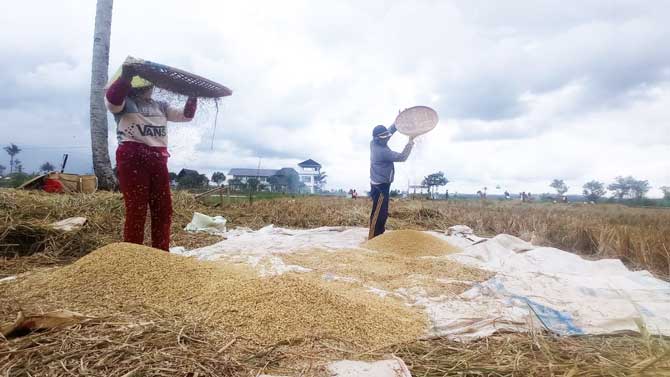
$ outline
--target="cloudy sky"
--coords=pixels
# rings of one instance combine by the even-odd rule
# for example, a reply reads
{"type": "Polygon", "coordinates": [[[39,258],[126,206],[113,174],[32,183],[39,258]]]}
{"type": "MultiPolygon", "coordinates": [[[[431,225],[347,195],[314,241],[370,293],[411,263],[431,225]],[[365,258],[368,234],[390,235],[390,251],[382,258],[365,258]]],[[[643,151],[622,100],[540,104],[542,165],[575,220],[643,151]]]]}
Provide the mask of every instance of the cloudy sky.
{"type": "MultiPolygon", "coordinates": [[[[281,168],[311,157],[324,165],[330,188],[367,188],[370,132],[375,124],[391,124],[400,109],[416,105],[433,106],[441,116],[437,129],[419,139],[409,162],[397,166],[396,187],[403,188],[435,170],[447,173],[450,192],[473,192],[484,187],[545,193],[552,178],[564,178],[572,193],[579,193],[583,183],[594,178],[608,183],[621,174],[649,180],[657,197],[659,186],[670,185],[670,35],[670,2],[629,0],[577,1],[524,0],[492,1],[216,1],[116,0],[113,11],[110,74],[130,55],[178,67],[228,85],[235,93],[222,101],[214,138],[214,105],[202,104],[194,122],[170,127],[171,171],[187,167],[209,172],[237,167],[281,168]]],[[[27,170],[36,170],[43,161],[59,162],[63,153],[70,153],[71,171],[91,172],[88,120],[90,69],[95,0],[44,1],[12,2],[0,17],[0,144],[15,143],[24,149],[19,156],[27,170]]],[[[407,138],[396,134],[391,147],[401,149],[407,138]]],[[[113,123],[110,116],[110,140],[114,140],[113,123]]],[[[8,167],[7,155],[0,162],[8,167]]]]}

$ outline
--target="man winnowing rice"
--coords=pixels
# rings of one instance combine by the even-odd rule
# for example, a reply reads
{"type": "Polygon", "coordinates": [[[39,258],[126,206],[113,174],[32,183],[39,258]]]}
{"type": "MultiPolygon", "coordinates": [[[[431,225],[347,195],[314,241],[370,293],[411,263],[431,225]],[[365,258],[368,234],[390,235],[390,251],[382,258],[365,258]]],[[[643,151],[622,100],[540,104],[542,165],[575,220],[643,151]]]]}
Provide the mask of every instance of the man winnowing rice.
{"type": "Polygon", "coordinates": [[[376,126],[373,130],[373,139],[370,144],[370,167],[371,195],[373,202],[370,218],[369,240],[385,232],[385,226],[388,216],[388,207],[390,191],[390,185],[393,181],[394,177],[394,162],[405,162],[410,154],[414,144],[413,137],[410,137],[408,142],[401,153],[392,151],[387,145],[390,138],[396,131],[395,123],[388,128],[382,125],[376,126]]]}

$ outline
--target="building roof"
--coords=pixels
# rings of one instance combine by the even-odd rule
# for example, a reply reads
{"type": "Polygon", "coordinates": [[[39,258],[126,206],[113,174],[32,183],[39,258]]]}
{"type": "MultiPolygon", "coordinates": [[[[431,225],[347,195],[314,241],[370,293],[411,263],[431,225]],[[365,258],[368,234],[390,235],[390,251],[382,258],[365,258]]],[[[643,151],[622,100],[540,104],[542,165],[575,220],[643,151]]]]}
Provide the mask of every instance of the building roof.
{"type": "Polygon", "coordinates": [[[320,168],[323,166],[317,162],[311,159],[308,159],[298,164],[298,166],[303,167],[316,167],[320,168]]]}
{"type": "Polygon", "coordinates": [[[251,169],[245,168],[231,168],[228,174],[230,176],[235,176],[258,177],[269,177],[274,175],[279,171],[274,169],[257,169],[249,168],[251,169]]]}

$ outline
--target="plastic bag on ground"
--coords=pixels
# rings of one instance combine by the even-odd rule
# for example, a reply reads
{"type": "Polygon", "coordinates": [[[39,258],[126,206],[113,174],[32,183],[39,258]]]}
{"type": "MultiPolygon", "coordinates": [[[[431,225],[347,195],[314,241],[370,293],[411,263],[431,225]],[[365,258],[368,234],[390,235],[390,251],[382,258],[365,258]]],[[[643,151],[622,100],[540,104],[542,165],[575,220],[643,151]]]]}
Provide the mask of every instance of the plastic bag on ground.
{"type": "Polygon", "coordinates": [[[52,228],[66,232],[77,230],[86,224],[87,220],[85,217],[72,217],[63,220],[52,223],[50,225],[52,228]]]}
{"type": "Polygon", "coordinates": [[[339,361],[329,364],[327,368],[333,377],[413,377],[405,364],[400,358],[394,357],[393,359],[371,362],[344,360],[339,361]]]}
{"type": "Polygon", "coordinates": [[[216,216],[212,217],[205,215],[201,213],[195,212],[192,219],[190,223],[186,225],[185,230],[191,232],[203,232],[211,234],[219,235],[226,232],[226,225],[227,221],[224,217],[220,216],[216,216]]]}

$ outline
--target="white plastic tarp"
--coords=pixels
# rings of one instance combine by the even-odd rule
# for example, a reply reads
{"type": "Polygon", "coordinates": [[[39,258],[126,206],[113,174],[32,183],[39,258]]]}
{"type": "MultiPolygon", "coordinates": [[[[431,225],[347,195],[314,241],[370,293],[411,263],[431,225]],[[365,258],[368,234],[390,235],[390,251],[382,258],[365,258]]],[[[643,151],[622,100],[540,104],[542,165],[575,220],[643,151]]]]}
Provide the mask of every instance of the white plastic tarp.
{"type": "Polygon", "coordinates": [[[334,227],[324,227],[312,229],[298,230],[281,228],[270,225],[256,231],[246,228],[238,228],[225,233],[226,240],[213,245],[190,251],[179,250],[178,254],[189,256],[195,256],[203,260],[214,260],[222,258],[234,263],[246,263],[257,269],[261,275],[274,275],[289,272],[305,272],[310,270],[300,266],[285,264],[281,258],[282,254],[306,250],[326,249],[331,250],[356,248],[367,236],[367,230],[362,228],[334,227]]]}
{"type": "Polygon", "coordinates": [[[526,252],[529,244],[508,235],[499,235],[487,241],[467,248],[462,253],[452,254],[449,258],[465,264],[497,272],[493,278],[474,287],[461,295],[458,300],[431,304],[439,316],[437,332],[474,337],[486,336],[501,327],[509,329],[536,320],[535,324],[565,335],[610,333],[629,330],[637,331],[636,319],[642,321],[652,333],[670,334],[670,284],[654,277],[647,271],[630,271],[617,259],[590,261],[568,252],[548,247],[538,247],[526,252]],[[442,316],[448,313],[461,312],[464,307],[469,307],[468,312],[479,312],[477,316],[470,318],[470,329],[463,328],[463,324],[442,316]]]}
{"type": "MultiPolygon", "coordinates": [[[[452,227],[447,233],[429,232],[463,248],[462,252],[440,257],[452,259],[461,263],[495,272],[495,276],[484,283],[474,284],[471,289],[456,297],[447,295],[429,296],[419,287],[404,287],[391,293],[374,287],[366,287],[379,295],[393,294],[405,300],[408,305],[418,305],[424,308],[432,324],[431,334],[465,340],[486,336],[498,330],[527,331],[532,327],[545,327],[559,334],[600,334],[637,329],[636,320],[645,323],[651,333],[670,335],[670,284],[654,277],[646,271],[631,272],[618,260],[608,259],[590,261],[568,252],[553,248],[536,247],[513,236],[502,234],[490,239],[476,237],[468,227],[452,227]]],[[[309,271],[305,267],[285,264],[280,256],[294,251],[351,249],[358,247],[367,238],[367,228],[327,227],[303,230],[293,230],[269,226],[257,231],[238,229],[226,233],[226,240],[204,248],[183,252],[182,254],[209,260],[221,258],[254,266],[264,275],[309,271]]],[[[327,278],[347,279],[326,274],[327,278]]]]}

